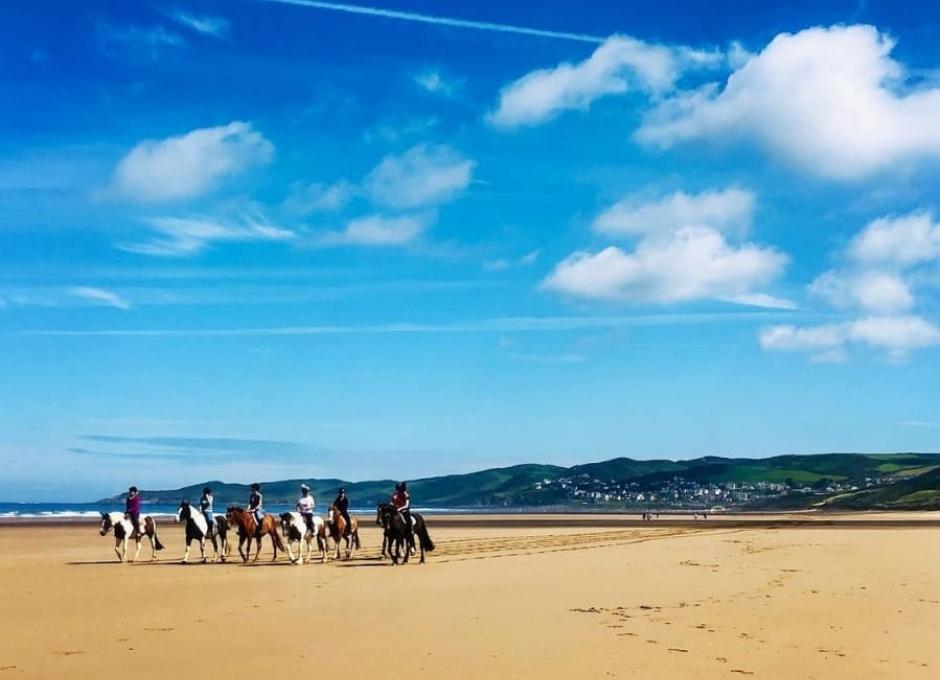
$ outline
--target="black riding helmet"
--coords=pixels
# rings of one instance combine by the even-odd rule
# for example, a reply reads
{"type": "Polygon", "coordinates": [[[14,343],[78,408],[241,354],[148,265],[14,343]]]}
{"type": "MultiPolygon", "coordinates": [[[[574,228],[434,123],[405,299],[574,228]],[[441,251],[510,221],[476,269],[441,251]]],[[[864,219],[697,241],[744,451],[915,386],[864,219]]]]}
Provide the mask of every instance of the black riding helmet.
{"type": "Polygon", "coordinates": [[[401,481],[399,486],[401,491],[407,491],[407,484],[405,481],[401,481]]]}
{"type": "Polygon", "coordinates": [[[129,488],[129,492],[136,493],[138,492],[138,488],[136,486],[132,486],[129,488]]]}
{"type": "Polygon", "coordinates": [[[259,483],[252,483],[251,486],[251,490],[254,491],[260,491],[261,487],[259,483]]]}
{"type": "Polygon", "coordinates": [[[212,493],[212,491],[210,487],[207,486],[203,488],[202,493],[207,495],[212,493]]]}

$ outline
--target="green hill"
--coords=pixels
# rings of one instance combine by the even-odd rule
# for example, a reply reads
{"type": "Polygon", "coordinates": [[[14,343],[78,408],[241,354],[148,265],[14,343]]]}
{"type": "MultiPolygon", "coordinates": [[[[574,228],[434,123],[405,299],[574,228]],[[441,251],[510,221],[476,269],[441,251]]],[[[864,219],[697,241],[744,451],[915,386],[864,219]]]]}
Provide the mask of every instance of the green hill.
{"type": "MultiPolygon", "coordinates": [[[[409,487],[417,505],[443,507],[519,507],[580,505],[602,503],[627,505],[629,492],[646,491],[661,500],[679,497],[686,492],[692,500],[697,489],[753,490],[725,494],[738,507],[810,507],[864,509],[869,508],[911,509],[940,508],[940,454],[905,453],[889,454],[834,453],[810,455],[784,455],[761,459],[709,457],[681,461],[617,459],[568,467],[528,464],[409,481],[409,487]]],[[[306,483],[321,502],[329,501],[339,486],[345,486],[355,507],[368,507],[388,498],[395,480],[352,482],[335,479],[297,479],[262,483],[266,504],[293,503],[300,485],[306,483]]],[[[218,506],[247,501],[249,485],[212,481],[175,489],[141,491],[144,503],[175,503],[182,499],[197,499],[205,483],[213,488],[218,506]]],[[[112,503],[121,501],[124,494],[101,501],[112,503]]]]}

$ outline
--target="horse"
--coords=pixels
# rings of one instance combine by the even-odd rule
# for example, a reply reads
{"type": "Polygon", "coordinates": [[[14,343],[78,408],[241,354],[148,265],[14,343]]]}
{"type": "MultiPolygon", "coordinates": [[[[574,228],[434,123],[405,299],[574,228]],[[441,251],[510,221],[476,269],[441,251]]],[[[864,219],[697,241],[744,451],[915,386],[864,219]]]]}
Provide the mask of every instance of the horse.
{"type": "Polygon", "coordinates": [[[144,515],[140,517],[141,533],[134,534],[133,522],[125,517],[125,513],[117,512],[106,513],[102,511],[101,516],[100,536],[104,536],[113,529],[115,538],[115,544],[114,548],[119,560],[123,563],[128,561],[126,555],[127,543],[132,537],[136,542],[136,552],[132,562],[137,560],[140,552],[142,539],[145,535],[150,543],[152,553],[151,561],[156,560],[156,551],[165,549],[156,532],[156,523],[152,516],[144,515]]]}
{"type": "Polygon", "coordinates": [[[254,537],[257,545],[254,560],[257,561],[260,554],[263,535],[270,535],[273,551],[272,561],[276,561],[278,549],[284,551],[285,547],[277,531],[277,521],[272,514],[263,514],[260,534],[256,535],[257,523],[253,512],[249,512],[238,506],[229,506],[226,513],[226,517],[230,526],[235,524],[239,535],[238,551],[244,562],[247,562],[250,555],[251,541],[254,537]],[[247,550],[243,550],[243,546],[247,543],[247,550]]]}
{"type": "Polygon", "coordinates": [[[416,534],[419,540],[418,545],[420,549],[420,563],[424,563],[426,559],[425,554],[434,550],[435,546],[429,534],[423,517],[415,512],[411,514],[413,527],[408,527],[402,515],[388,502],[377,505],[376,523],[383,527],[388,548],[388,554],[395,566],[402,558],[401,554],[404,547],[404,563],[408,563],[411,551],[415,549],[414,538],[416,534]]]}
{"type": "Polygon", "coordinates": [[[304,551],[306,550],[307,560],[310,561],[313,550],[313,542],[316,541],[317,549],[321,556],[321,561],[325,563],[327,559],[326,529],[324,520],[316,515],[312,517],[312,526],[308,524],[304,517],[299,512],[285,512],[280,515],[281,526],[290,561],[302,565],[304,561],[304,551]],[[295,559],[292,549],[292,544],[295,540],[298,544],[298,554],[295,559]]]}
{"type": "Polygon", "coordinates": [[[228,541],[228,533],[230,526],[227,517],[221,513],[214,516],[215,526],[215,532],[218,538],[221,550],[218,558],[224,563],[230,554],[230,545],[228,541]]]}
{"type": "Polygon", "coordinates": [[[346,559],[350,559],[354,551],[361,548],[361,544],[358,532],[358,522],[355,517],[351,517],[350,526],[347,533],[346,520],[338,510],[335,505],[331,505],[328,515],[327,524],[329,530],[329,534],[336,546],[336,553],[335,558],[340,560],[340,541],[345,539],[345,555],[346,559]]]}
{"type": "Polygon", "coordinates": [[[219,549],[217,537],[214,528],[215,524],[208,523],[204,514],[200,511],[194,512],[188,500],[182,500],[176,516],[176,523],[185,521],[185,533],[186,547],[181,563],[187,563],[191,545],[194,540],[199,542],[202,563],[206,563],[205,545],[207,539],[211,540],[214,551],[213,563],[219,558],[219,549]]]}

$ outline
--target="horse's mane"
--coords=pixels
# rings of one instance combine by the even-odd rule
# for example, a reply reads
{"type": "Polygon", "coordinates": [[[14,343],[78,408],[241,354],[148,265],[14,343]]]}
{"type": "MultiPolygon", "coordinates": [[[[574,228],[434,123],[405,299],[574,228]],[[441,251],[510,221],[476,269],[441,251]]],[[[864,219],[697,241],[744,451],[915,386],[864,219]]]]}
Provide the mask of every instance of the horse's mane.
{"type": "Polygon", "coordinates": [[[245,512],[245,511],[241,506],[235,505],[232,505],[228,506],[227,511],[232,511],[245,512]]]}

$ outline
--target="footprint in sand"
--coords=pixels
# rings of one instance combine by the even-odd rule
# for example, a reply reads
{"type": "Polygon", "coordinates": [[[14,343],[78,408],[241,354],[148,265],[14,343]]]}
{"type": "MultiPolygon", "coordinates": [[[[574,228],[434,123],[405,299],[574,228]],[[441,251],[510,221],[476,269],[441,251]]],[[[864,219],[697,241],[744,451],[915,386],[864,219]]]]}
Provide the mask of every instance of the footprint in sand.
{"type": "Polygon", "coordinates": [[[8,666],[4,666],[0,667],[0,672],[4,672],[14,670],[18,669],[16,668],[18,667],[14,665],[10,665],[8,666]]]}
{"type": "Polygon", "coordinates": [[[176,629],[172,627],[147,627],[143,629],[148,632],[170,632],[176,629]]]}
{"type": "Polygon", "coordinates": [[[689,649],[677,648],[668,648],[668,651],[675,652],[688,653],[689,649]]]}
{"type": "Polygon", "coordinates": [[[745,675],[754,675],[754,673],[753,672],[740,669],[731,669],[730,672],[745,675]]]}
{"type": "Polygon", "coordinates": [[[54,652],[56,654],[62,656],[70,656],[83,654],[86,653],[82,650],[59,650],[54,652]]]}

